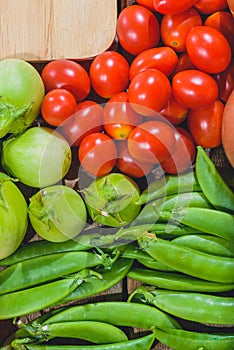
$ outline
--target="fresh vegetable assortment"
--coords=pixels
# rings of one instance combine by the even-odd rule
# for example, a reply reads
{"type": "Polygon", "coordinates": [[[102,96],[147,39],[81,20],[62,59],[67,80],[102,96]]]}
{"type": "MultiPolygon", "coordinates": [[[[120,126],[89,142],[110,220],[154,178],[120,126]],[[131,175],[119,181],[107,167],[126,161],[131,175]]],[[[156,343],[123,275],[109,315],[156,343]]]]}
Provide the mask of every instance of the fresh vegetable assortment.
{"type": "Polygon", "coordinates": [[[233,177],[233,50],[234,21],[226,0],[187,0],[179,1],[137,0],[130,5],[121,9],[117,20],[116,35],[118,50],[108,50],[86,62],[64,59],[44,63],[40,72],[30,63],[16,59],[5,59],[0,62],[1,119],[0,124],[1,150],[0,197],[1,224],[0,229],[0,321],[15,319],[17,329],[4,342],[0,348],[5,350],[74,349],[152,349],[157,341],[175,350],[184,348],[194,350],[231,350],[234,346],[234,204],[233,181],[227,182],[218,169],[209,152],[222,149],[233,177]],[[117,301],[87,301],[126,279],[136,281],[140,285],[117,301]],[[43,314],[36,318],[33,314],[38,312],[43,314]],[[134,328],[141,329],[137,337],[134,328]]]}

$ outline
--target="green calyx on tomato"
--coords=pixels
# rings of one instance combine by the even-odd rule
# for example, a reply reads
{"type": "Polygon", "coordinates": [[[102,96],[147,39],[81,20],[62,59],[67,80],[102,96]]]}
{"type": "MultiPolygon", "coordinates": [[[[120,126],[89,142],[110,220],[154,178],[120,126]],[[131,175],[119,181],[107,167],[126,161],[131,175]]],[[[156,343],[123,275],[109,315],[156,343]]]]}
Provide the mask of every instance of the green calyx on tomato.
{"type": "Polygon", "coordinates": [[[140,191],[137,184],[131,179],[129,177],[119,173],[111,173],[96,179],[85,189],[84,188],[85,201],[89,214],[92,220],[104,225],[114,227],[124,226],[131,222],[136,217],[140,210],[140,206],[136,204],[139,198],[140,191]]]}

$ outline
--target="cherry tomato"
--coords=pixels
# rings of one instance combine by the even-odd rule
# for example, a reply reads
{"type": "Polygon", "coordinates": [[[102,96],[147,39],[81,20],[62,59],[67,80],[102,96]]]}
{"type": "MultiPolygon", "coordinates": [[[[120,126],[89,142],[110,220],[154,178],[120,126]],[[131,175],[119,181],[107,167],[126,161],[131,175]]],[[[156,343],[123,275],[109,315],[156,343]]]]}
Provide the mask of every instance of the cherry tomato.
{"type": "Polygon", "coordinates": [[[186,119],[188,111],[188,108],[187,108],[180,104],[178,100],[175,97],[173,93],[172,93],[168,101],[168,103],[166,107],[160,111],[160,114],[164,116],[171,124],[175,125],[179,125],[186,119]]]}
{"type": "Polygon", "coordinates": [[[194,141],[192,137],[189,132],[184,129],[177,126],[175,134],[176,144],[174,153],[170,156],[164,161],[160,164],[162,168],[166,173],[174,175],[182,173],[189,169],[192,165],[194,161],[196,153],[196,149],[194,141]]]}
{"type": "Polygon", "coordinates": [[[193,6],[198,0],[181,0],[177,1],[173,0],[153,0],[153,5],[156,11],[157,11],[162,14],[176,14],[185,11],[193,6]]]}
{"type": "Polygon", "coordinates": [[[113,96],[106,104],[104,108],[103,121],[105,132],[110,136],[115,139],[126,139],[133,128],[137,125],[142,122],[142,116],[135,112],[132,108],[128,100],[128,96],[127,92],[122,92],[113,96]]]}
{"type": "Polygon", "coordinates": [[[47,92],[53,89],[58,88],[63,88],[71,92],[75,97],[77,101],[84,100],[88,95],[90,91],[90,79],[88,74],[86,70],[78,63],[74,61],[61,59],[61,60],[50,61],[50,62],[46,64],[41,73],[41,76],[45,86],[47,92]]]}
{"type": "Polygon", "coordinates": [[[94,58],[90,66],[89,74],[92,86],[96,93],[101,96],[105,98],[110,98],[115,94],[123,91],[127,88],[129,80],[129,65],[127,61],[120,53],[113,51],[105,51],[94,58]]]}
{"type": "Polygon", "coordinates": [[[88,135],[82,140],[78,150],[78,158],[83,169],[88,173],[94,176],[102,176],[108,174],[113,168],[116,162],[117,156],[117,151],[116,146],[113,140],[107,135],[103,133],[93,133],[88,135]]]}
{"type": "Polygon", "coordinates": [[[53,126],[59,126],[68,118],[76,112],[76,108],[77,104],[74,95],[67,90],[63,89],[53,89],[46,94],[42,102],[41,107],[41,113],[44,120],[49,124],[53,126]]]}
{"type": "Polygon", "coordinates": [[[123,173],[131,177],[138,178],[148,175],[153,168],[154,165],[146,162],[143,162],[139,160],[132,157],[128,150],[127,140],[122,140],[117,143],[118,157],[116,164],[116,167],[123,173]]]}
{"type": "Polygon", "coordinates": [[[185,70],[175,74],[172,80],[172,90],[176,99],[184,106],[191,109],[200,108],[208,105],[212,103],[217,99],[218,95],[218,86],[214,78],[213,78],[208,74],[199,70],[185,70]]]}
{"type": "Polygon", "coordinates": [[[234,0],[227,0],[228,6],[233,17],[234,17],[234,0]]]}
{"type": "Polygon", "coordinates": [[[217,11],[208,16],[204,22],[204,26],[205,25],[212,27],[216,29],[224,35],[228,41],[233,52],[234,52],[234,34],[233,36],[234,30],[234,24],[233,17],[230,12],[224,11],[217,11]]]}
{"type": "Polygon", "coordinates": [[[174,151],[175,143],[175,133],[173,128],[168,123],[161,120],[150,120],[152,121],[147,121],[135,127],[130,134],[128,140],[128,149],[131,156],[141,161],[146,162],[153,164],[157,164],[161,162],[167,158],[174,151]]]}
{"type": "Polygon", "coordinates": [[[232,54],[230,45],[224,35],[220,33],[217,29],[211,27],[205,26],[196,26],[191,28],[187,36],[186,41],[186,47],[188,55],[194,65],[199,69],[204,71],[208,73],[218,73],[226,69],[230,63],[232,54]]]}
{"type": "Polygon", "coordinates": [[[144,6],[152,11],[155,11],[153,4],[153,0],[136,0],[136,2],[140,5],[144,6]]]}
{"type": "Polygon", "coordinates": [[[143,71],[147,69],[157,69],[163,73],[167,76],[170,76],[174,70],[176,66],[178,61],[178,57],[174,50],[169,47],[158,47],[146,50],[137,55],[132,62],[130,66],[130,70],[129,77],[131,81],[138,73],[143,71]]]}
{"type": "Polygon", "coordinates": [[[191,110],[188,115],[187,120],[187,124],[188,128],[194,139],[197,145],[207,148],[211,148],[218,147],[221,143],[221,138],[222,120],[224,105],[220,100],[216,100],[213,104],[209,105],[209,106],[198,109],[191,110]]]}
{"type": "Polygon", "coordinates": [[[128,93],[129,102],[132,104],[133,109],[137,111],[137,112],[146,116],[151,116],[158,112],[167,105],[171,92],[171,87],[170,82],[168,78],[165,74],[158,70],[154,69],[146,69],[135,76],[129,84],[128,93]]]}
{"type": "Polygon", "coordinates": [[[201,17],[198,13],[193,7],[183,12],[176,14],[170,14],[163,16],[161,23],[161,37],[164,44],[172,48],[177,52],[186,52],[185,41],[188,33],[190,29],[194,26],[198,25],[202,25],[202,21],[201,17]]]}
{"type": "Polygon", "coordinates": [[[124,8],[120,13],[117,21],[117,25],[116,30],[118,39],[121,46],[128,52],[133,55],[136,55],[145,50],[151,48],[155,47],[158,45],[160,37],[160,32],[159,23],[154,13],[145,7],[140,5],[132,5],[124,8]]]}
{"type": "Polygon", "coordinates": [[[215,75],[214,76],[215,79],[219,87],[219,97],[223,102],[227,102],[228,99],[230,95],[234,88],[234,59],[232,59],[232,61],[228,68],[222,72],[215,75]]]}
{"type": "Polygon", "coordinates": [[[225,10],[228,7],[227,0],[200,0],[194,4],[194,7],[201,13],[207,15],[211,14],[217,11],[225,10]]]}
{"type": "Polygon", "coordinates": [[[173,73],[173,75],[174,75],[179,72],[184,70],[197,69],[191,61],[186,52],[185,52],[181,54],[180,53],[177,64],[173,73]]]}
{"type": "Polygon", "coordinates": [[[61,127],[61,132],[68,141],[70,145],[75,146],[79,146],[83,138],[87,135],[92,133],[99,132],[103,131],[103,110],[102,106],[95,102],[90,100],[86,100],[77,104],[76,113],[71,116],[61,127]]]}

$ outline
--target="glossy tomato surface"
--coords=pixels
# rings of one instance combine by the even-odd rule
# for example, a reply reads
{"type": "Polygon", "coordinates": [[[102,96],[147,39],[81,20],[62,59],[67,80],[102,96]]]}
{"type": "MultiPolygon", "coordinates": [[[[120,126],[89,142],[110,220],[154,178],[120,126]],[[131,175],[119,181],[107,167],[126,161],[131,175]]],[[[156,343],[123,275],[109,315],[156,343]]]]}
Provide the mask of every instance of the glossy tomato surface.
{"type": "Polygon", "coordinates": [[[102,97],[106,98],[111,98],[115,94],[123,91],[127,88],[129,80],[129,65],[127,61],[124,56],[117,52],[113,51],[106,51],[95,57],[90,66],[89,74],[92,86],[96,93],[102,97]]]}
{"type": "Polygon", "coordinates": [[[175,97],[173,93],[172,93],[168,101],[168,102],[167,106],[160,111],[160,114],[164,116],[170,123],[176,126],[177,125],[179,125],[186,119],[188,111],[188,108],[184,107],[175,97]]]}
{"type": "Polygon", "coordinates": [[[175,133],[173,128],[168,123],[163,120],[150,120],[152,121],[147,121],[135,127],[129,136],[128,141],[128,149],[131,156],[144,162],[148,162],[152,164],[157,164],[161,162],[167,158],[174,151],[175,143],[175,133]]]}
{"type": "Polygon", "coordinates": [[[88,95],[90,91],[90,79],[88,74],[86,70],[78,63],[74,61],[68,60],[64,60],[60,59],[62,60],[57,60],[51,61],[45,65],[42,71],[41,76],[44,83],[46,92],[56,88],[62,88],[70,91],[75,97],[77,101],[84,100],[88,95]]]}
{"type": "Polygon", "coordinates": [[[225,10],[228,7],[227,0],[199,0],[199,1],[195,3],[194,7],[201,13],[207,15],[211,14],[217,11],[225,10]]]}
{"type": "Polygon", "coordinates": [[[218,95],[218,86],[215,80],[208,74],[199,70],[186,70],[176,73],[172,80],[172,90],[175,97],[181,104],[187,108],[194,109],[203,107],[208,105],[212,103],[217,99],[218,95]]]}
{"type": "Polygon", "coordinates": [[[171,0],[153,0],[153,5],[156,11],[157,11],[162,14],[176,14],[185,11],[193,6],[197,1],[198,0],[177,0],[179,1],[171,0]]]}
{"type": "Polygon", "coordinates": [[[218,73],[226,69],[230,63],[232,54],[230,45],[224,35],[220,33],[217,29],[211,27],[205,26],[196,26],[191,28],[186,38],[186,47],[188,55],[194,65],[199,69],[204,71],[208,73],[218,73]]]}
{"type": "Polygon", "coordinates": [[[234,88],[234,59],[232,59],[232,61],[228,67],[227,69],[222,72],[215,75],[214,76],[214,77],[217,82],[219,89],[219,97],[223,102],[227,102],[228,99],[230,95],[234,88]]]}
{"type": "Polygon", "coordinates": [[[108,174],[113,168],[116,162],[117,156],[117,151],[116,146],[113,140],[107,135],[103,133],[93,133],[88,135],[82,140],[78,150],[78,157],[81,165],[86,172],[94,176],[102,176],[108,174]]]}
{"type": "Polygon", "coordinates": [[[159,23],[154,13],[145,7],[140,5],[133,5],[124,8],[120,13],[117,21],[117,25],[116,29],[117,35],[119,42],[124,49],[132,55],[136,55],[145,50],[151,48],[155,47],[158,45],[160,38],[160,32],[159,23]]]}
{"type": "Polygon", "coordinates": [[[153,4],[153,0],[136,0],[136,3],[140,5],[144,6],[152,11],[153,11],[155,10],[153,4]]]}

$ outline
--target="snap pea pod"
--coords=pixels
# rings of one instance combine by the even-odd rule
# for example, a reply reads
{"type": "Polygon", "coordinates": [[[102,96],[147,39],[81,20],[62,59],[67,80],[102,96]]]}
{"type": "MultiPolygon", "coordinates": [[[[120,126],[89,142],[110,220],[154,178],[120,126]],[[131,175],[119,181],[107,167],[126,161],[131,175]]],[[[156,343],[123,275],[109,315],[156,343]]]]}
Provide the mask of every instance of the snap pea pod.
{"type": "Polygon", "coordinates": [[[73,240],[71,240],[64,242],[51,242],[44,240],[40,240],[38,241],[34,241],[26,243],[22,245],[18,248],[16,252],[8,257],[0,260],[0,266],[6,266],[14,264],[19,262],[25,260],[40,256],[49,255],[49,254],[65,252],[70,251],[81,251],[90,249],[90,247],[79,243],[73,240]]]}
{"type": "Polygon", "coordinates": [[[234,283],[220,283],[207,281],[174,272],[164,272],[134,267],[128,272],[128,277],[133,279],[144,283],[150,285],[165,289],[182,291],[201,292],[213,292],[211,293],[230,291],[234,289],[234,283]]]}
{"type": "Polygon", "coordinates": [[[96,254],[86,251],[79,251],[77,252],[66,252],[47,255],[34,258],[23,261],[10,266],[0,272],[0,295],[30,287],[57,279],[69,274],[74,273],[89,267],[93,267],[102,264],[102,258],[96,254]]]}
{"type": "Polygon", "coordinates": [[[234,194],[227,184],[219,173],[215,165],[202,147],[198,145],[197,149],[196,162],[195,170],[196,168],[196,176],[199,184],[202,190],[205,195],[215,208],[222,211],[228,211],[232,213],[234,212],[234,194]]]}
{"type": "Polygon", "coordinates": [[[137,262],[146,267],[154,270],[165,271],[175,271],[174,269],[158,261],[157,261],[151,257],[151,259],[138,259],[137,262]]]}
{"type": "Polygon", "coordinates": [[[155,339],[154,334],[148,334],[150,335],[142,336],[142,337],[131,340],[116,343],[100,345],[32,345],[25,345],[25,349],[23,350],[129,350],[127,349],[136,350],[150,350],[152,345],[153,345],[155,339]]]}
{"type": "Polygon", "coordinates": [[[159,237],[163,238],[168,239],[176,237],[183,235],[201,233],[201,231],[192,227],[182,224],[175,224],[167,222],[160,222],[153,224],[148,227],[148,232],[152,232],[156,234],[159,237]]]}
{"type": "Polygon", "coordinates": [[[148,203],[143,207],[141,211],[138,215],[133,221],[132,225],[146,224],[151,223],[155,223],[160,220],[160,216],[163,211],[170,211],[177,208],[182,208],[190,206],[198,207],[211,208],[213,207],[202,192],[187,192],[183,193],[179,193],[175,195],[171,195],[163,199],[159,198],[148,203]]]}
{"type": "Polygon", "coordinates": [[[165,197],[169,195],[173,195],[184,192],[188,192],[201,191],[200,185],[199,185],[194,171],[190,171],[184,174],[176,175],[166,175],[166,176],[156,180],[151,183],[143,190],[137,203],[140,205],[144,204],[156,198],[165,197]]]}
{"type": "Polygon", "coordinates": [[[190,226],[204,233],[209,233],[223,238],[232,241],[234,240],[234,215],[226,212],[213,209],[193,207],[183,208],[174,210],[170,215],[170,219],[178,223],[182,223],[188,226],[190,226]]]}
{"type": "Polygon", "coordinates": [[[41,310],[54,304],[58,303],[79,286],[90,274],[90,270],[83,270],[76,275],[68,278],[64,278],[60,280],[48,283],[18,291],[6,294],[0,296],[0,320],[8,319],[21,316],[41,310]]]}
{"type": "Polygon", "coordinates": [[[234,348],[234,333],[206,333],[190,331],[186,330],[164,329],[159,329],[155,328],[154,331],[155,337],[163,344],[170,347],[174,350],[179,350],[183,349],[190,350],[230,350],[234,348]]]}
{"type": "Polygon", "coordinates": [[[109,323],[116,326],[133,327],[144,329],[151,329],[151,327],[156,326],[160,328],[162,327],[181,328],[177,321],[163,312],[151,306],[138,303],[134,303],[110,301],[111,302],[104,302],[90,303],[82,305],[72,306],[58,313],[45,321],[46,324],[61,322],[88,321],[97,321],[109,323]]]}
{"type": "Polygon", "coordinates": [[[220,237],[207,234],[197,234],[195,235],[186,235],[174,238],[173,243],[184,246],[192,248],[200,251],[203,252],[216,255],[228,257],[234,257],[234,243],[231,241],[220,237]]]}
{"type": "Polygon", "coordinates": [[[178,271],[194,277],[210,281],[224,283],[234,283],[234,258],[225,257],[204,253],[194,249],[178,245],[170,241],[169,241],[154,237],[156,235],[147,234],[139,240],[139,246],[147,253],[155,259],[168,266],[178,271]]]}
{"type": "Polygon", "coordinates": [[[226,326],[234,325],[234,298],[232,297],[218,296],[209,294],[193,292],[177,291],[163,290],[151,287],[147,288],[139,287],[132,294],[129,298],[134,301],[134,298],[148,304],[153,305],[165,312],[185,320],[202,323],[221,325],[228,325],[226,326]]]}

